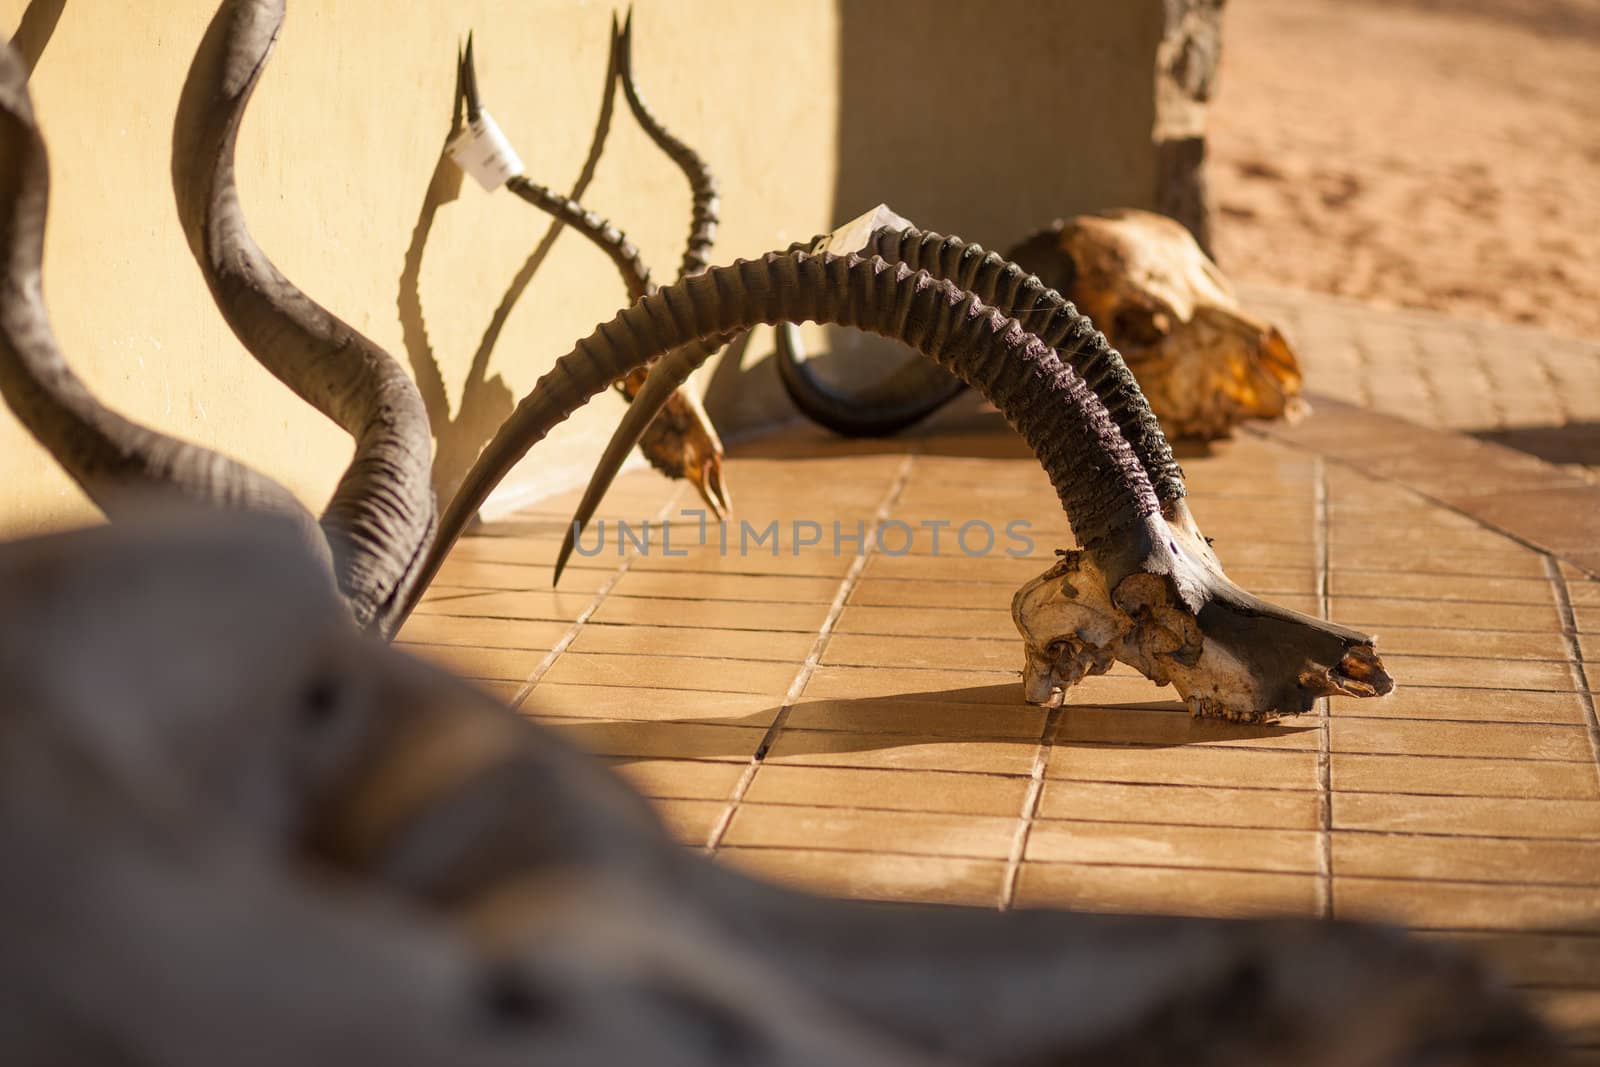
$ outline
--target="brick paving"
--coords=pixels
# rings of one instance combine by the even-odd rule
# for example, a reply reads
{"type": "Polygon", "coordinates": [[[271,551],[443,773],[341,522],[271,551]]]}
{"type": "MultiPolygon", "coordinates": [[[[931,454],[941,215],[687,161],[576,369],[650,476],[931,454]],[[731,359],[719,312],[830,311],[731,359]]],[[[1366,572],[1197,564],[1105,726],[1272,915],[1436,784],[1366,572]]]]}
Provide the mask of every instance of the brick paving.
{"type": "MultiPolygon", "coordinates": [[[[1236,581],[1278,602],[1373,631],[1400,688],[1382,701],[1337,700],[1273,726],[1192,721],[1173,694],[1119,667],[1074,689],[1069,707],[1049,712],[1022,703],[1009,595],[1070,536],[1041,468],[996,417],[878,442],[840,442],[808,428],[740,446],[729,465],[740,519],[753,525],[834,520],[866,537],[835,555],[830,546],[725,553],[677,514],[672,552],[614,547],[579,560],[555,592],[548,571],[574,494],[549,500],[463,539],[401,642],[457,669],[611,761],[650,798],[683,843],[787,883],[844,895],[1003,907],[1040,905],[1221,915],[1293,914],[1387,919],[1482,952],[1595,1057],[1600,1047],[1600,794],[1592,659],[1600,642],[1600,581],[1414,491],[1280,440],[1247,435],[1186,461],[1197,516],[1236,581]],[[951,532],[973,518],[999,528],[1017,517],[1034,522],[1029,557],[949,555],[951,532]],[[945,554],[897,529],[880,546],[876,532],[947,520],[945,554]]],[[[674,516],[690,497],[649,471],[621,478],[604,515],[633,521],[674,516]]],[[[1303,306],[1292,326],[1314,342],[1340,328],[1376,344],[1372,323],[1303,306]]]]}
{"type": "Polygon", "coordinates": [[[1379,309],[1353,300],[1257,285],[1240,286],[1240,297],[1250,308],[1277,324],[1293,344],[1305,371],[1308,391],[1349,401],[1436,428],[1466,432],[1531,453],[1600,482],[1600,342],[1564,337],[1529,328],[1483,323],[1425,311],[1379,309]]]}

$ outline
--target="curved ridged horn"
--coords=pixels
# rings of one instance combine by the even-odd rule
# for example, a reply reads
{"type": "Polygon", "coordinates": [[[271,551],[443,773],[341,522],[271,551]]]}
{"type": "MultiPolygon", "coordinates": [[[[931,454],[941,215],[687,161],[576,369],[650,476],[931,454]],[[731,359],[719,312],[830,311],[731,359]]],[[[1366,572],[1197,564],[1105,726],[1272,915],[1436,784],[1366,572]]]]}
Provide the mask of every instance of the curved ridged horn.
{"type": "Polygon", "coordinates": [[[716,180],[707,163],[696,151],[665,128],[643,100],[634,78],[631,50],[632,38],[632,11],[630,7],[621,30],[617,30],[613,17],[613,33],[617,51],[617,74],[631,111],[647,136],[678,166],[689,182],[693,199],[691,227],[679,271],[680,278],[706,269],[719,218],[719,190],[716,180]]]}
{"type": "MultiPolygon", "coordinates": [[[[636,444],[653,467],[668,478],[689,478],[718,519],[727,517],[730,495],[722,471],[724,449],[719,435],[698,397],[687,388],[687,376],[649,408],[651,415],[638,435],[629,434],[628,451],[636,444]]],[[[604,251],[617,268],[627,288],[630,304],[657,289],[633,244],[621,230],[573,200],[520,176],[508,180],[507,186],[523,200],[561,220],[604,251]]],[[[648,379],[648,368],[639,367],[613,384],[633,405],[648,379]]],[[[723,337],[706,344],[688,345],[684,358],[698,367],[732,338],[723,337]]]]}
{"type": "Polygon", "coordinates": [[[930,272],[980,296],[986,303],[1019,320],[1023,327],[1051,345],[1095,391],[1140,459],[1163,503],[1185,496],[1181,470],[1134,377],[1117,351],[1104,343],[1090,344],[1086,337],[1095,328],[1066,298],[1030,271],[1006,257],[960,239],[914,228],[885,229],[874,231],[861,252],[930,272]]]}
{"type": "Polygon", "coordinates": [[[917,358],[908,359],[882,380],[853,393],[829,384],[814,372],[804,351],[797,326],[783,322],[774,328],[775,361],[780,381],[788,398],[802,414],[830,431],[845,437],[889,437],[931,416],[967,389],[964,383],[917,358]]]}
{"type": "Polygon", "coordinates": [[[1112,532],[1112,513],[1125,525],[1158,509],[1142,467],[1094,397],[1049,348],[1018,327],[1000,337],[1008,322],[972,295],[928,275],[875,258],[823,256],[780,252],[686,278],[625,309],[561,360],[538,383],[487,446],[444,516],[432,556],[441,556],[488,493],[537,441],[613,380],[675,348],[775,321],[820,321],[852,326],[905,341],[955,372],[979,376],[986,396],[1003,408],[1025,402],[1026,409],[1009,413],[1045,464],[1082,539],[1102,541],[1112,532]],[[1082,476],[1081,458],[1093,454],[1095,469],[1115,480],[1115,491],[1082,476]],[[1062,404],[1056,412],[1036,402],[1041,385],[1062,404]],[[1043,376],[1021,396],[1023,365],[1043,376]],[[1008,346],[1025,351],[1004,359],[1008,346]],[[952,341],[952,331],[961,333],[962,345],[952,341]]]}
{"type": "Polygon", "coordinates": [[[525,176],[519,175],[507,180],[506,187],[521,199],[557,219],[577,232],[605,253],[613,262],[627,289],[629,303],[635,302],[654,289],[648,268],[644,264],[637,248],[619,228],[574,200],[530,180],[525,176]]]}
{"type": "Polygon", "coordinates": [[[789,891],[682,846],[612,766],[458,679],[354,633],[313,566],[278,529],[212,512],[207,523],[172,516],[0,546],[0,685],[9,697],[0,754],[0,944],[0,1063],[262,1067],[376,1063],[396,1067],[650,1064],[654,1067],[1042,1067],[1048,1063],[1339,1066],[1560,1063],[1530,1005],[1453,946],[1357,923],[1277,918],[1228,920],[839,900],[789,891]]]}
{"type": "MultiPolygon", "coordinates": [[[[1172,682],[1198,713],[1248,719],[1307,710],[1324,694],[1380,695],[1393,688],[1366,635],[1261,602],[1233,585],[1190,522],[1168,524],[1142,464],[1097,396],[1049,344],[954,284],[875,257],[816,255],[800,252],[743,261],[682,280],[628,308],[585,340],[540,380],[480,456],[444,517],[424,576],[431,573],[489,491],[537,441],[615,378],[681,345],[767,322],[811,321],[856,327],[902,341],[960,377],[995,405],[1030,445],[1054,486],[1082,549],[1019,591],[1012,608],[1026,647],[1025,693],[1033,702],[1057,703],[1085,673],[1101,673],[1120,658],[1159,683],[1172,682]]],[[[1101,335],[1086,328],[1082,344],[1106,347],[1101,335]]]]}
{"type": "Polygon", "coordinates": [[[436,515],[430,484],[431,434],[425,406],[413,382],[385,351],[309,298],[280,273],[249,234],[235,185],[235,147],[243,114],[277,38],[284,16],[284,0],[225,0],[207,29],[185,81],[174,128],[172,172],[177,205],[191,250],[221,311],[238,339],[267,370],[355,438],[355,453],[321,519],[333,554],[338,582],[359,625],[388,633],[434,532],[436,515]]]}
{"type": "MultiPolygon", "coordinates": [[[[883,228],[872,232],[862,253],[925,270],[972,292],[1046,341],[1093,388],[1144,465],[1169,520],[1191,523],[1178,503],[1185,495],[1182,473],[1159,426],[1120,355],[1103,342],[1090,323],[1061,294],[1018,265],[975,244],[920,230],[883,228]]],[[[802,411],[836,432],[847,433],[847,426],[858,426],[865,437],[891,433],[922,419],[967,387],[957,378],[944,375],[947,389],[934,377],[940,371],[915,356],[872,391],[849,398],[816,382],[797,357],[798,335],[792,324],[779,323],[775,330],[780,378],[802,411]]],[[[653,366],[604,451],[565,536],[554,574],[559,580],[578,532],[586,526],[633,446],[663,403],[705,361],[693,349],[670,352],[653,366]]],[[[827,235],[790,246],[789,252],[818,247],[827,235]]]]}
{"type": "Polygon", "coordinates": [[[49,167],[46,147],[37,127],[26,86],[27,70],[11,48],[0,44],[0,269],[0,393],[26,428],[109,518],[122,513],[125,500],[135,509],[143,508],[129,490],[169,492],[206,505],[267,510],[291,516],[302,525],[314,545],[324,543],[313,518],[287,489],[267,477],[209,449],[155,432],[104,407],[66,363],[51,329],[42,290],[42,256],[49,195],[49,167]]]}

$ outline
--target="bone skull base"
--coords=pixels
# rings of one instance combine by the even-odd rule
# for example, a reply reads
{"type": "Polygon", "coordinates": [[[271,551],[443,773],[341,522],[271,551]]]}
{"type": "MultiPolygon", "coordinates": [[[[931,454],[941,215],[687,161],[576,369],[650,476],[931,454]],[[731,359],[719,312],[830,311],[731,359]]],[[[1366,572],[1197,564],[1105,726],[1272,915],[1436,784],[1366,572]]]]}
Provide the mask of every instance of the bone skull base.
{"type": "Polygon", "coordinates": [[[1113,583],[1089,553],[1081,550],[1060,551],[1057,563],[1015,593],[1011,613],[1024,642],[1024,697],[1031,703],[1060,707],[1068,689],[1089,675],[1106,673],[1115,661],[1125,662],[1158,685],[1173,684],[1194,715],[1255,722],[1310,710],[1317,698],[1334,695],[1378,697],[1394,689],[1369,636],[1256,600],[1229,582],[1181,503],[1169,528],[1176,566],[1170,574],[1136,571],[1113,583]]]}

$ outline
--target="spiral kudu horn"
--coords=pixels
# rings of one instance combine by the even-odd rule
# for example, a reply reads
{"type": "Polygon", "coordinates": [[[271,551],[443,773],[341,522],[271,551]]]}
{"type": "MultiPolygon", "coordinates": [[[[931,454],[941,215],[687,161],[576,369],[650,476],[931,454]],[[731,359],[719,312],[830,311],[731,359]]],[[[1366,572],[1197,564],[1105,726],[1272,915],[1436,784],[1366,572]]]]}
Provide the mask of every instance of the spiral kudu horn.
{"type": "Polygon", "coordinates": [[[360,625],[390,633],[435,531],[436,513],[430,485],[431,437],[425,406],[413,382],[386,352],[311,299],[278,271],[250,234],[238,197],[234,151],[244,113],[277,39],[285,14],[284,0],[224,0],[204,35],[185,82],[174,127],[172,173],[179,214],[191,249],[219,308],[241,343],[277,378],[347,432],[355,440],[355,452],[320,520],[332,551],[338,583],[360,625]]]}
{"type": "Polygon", "coordinates": [[[51,329],[42,289],[42,256],[50,186],[47,150],[36,124],[27,87],[28,70],[8,46],[0,45],[0,258],[0,394],[26,428],[109,518],[142,509],[141,494],[168,493],[206,505],[267,510],[284,514],[298,522],[312,546],[323,544],[313,519],[288,490],[267,477],[223,455],[136,424],[104,406],[68,366],[51,329]]]}

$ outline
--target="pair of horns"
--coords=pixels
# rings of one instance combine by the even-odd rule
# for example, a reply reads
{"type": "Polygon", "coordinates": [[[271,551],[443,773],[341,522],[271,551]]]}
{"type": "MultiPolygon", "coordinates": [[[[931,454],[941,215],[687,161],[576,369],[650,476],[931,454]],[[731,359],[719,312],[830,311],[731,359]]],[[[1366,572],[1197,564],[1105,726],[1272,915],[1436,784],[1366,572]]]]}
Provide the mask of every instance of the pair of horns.
{"type": "Polygon", "coordinates": [[[355,452],[324,511],[314,521],[284,488],[238,462],[134,424],[102,406],[69,370],[50,329],[39,276],[49,183],[46,153],[27,94],[25,70],[9,51],[0,67],[0,105],[4,108],[5,228],[0,240],[8,281],[0,298],[0,388],[18,417],[108,515],[116,517],[127,489],[146,488],[217,506],[265,508],[293,515],[332,565],[334,576],[357,624],[387,635],[396,627],[437,525],[430,484],[431,434],[420,394],[400,366],[384,351],[303,293],[278,271],[250,234],[235,185],[234,153],[240,124],[284,19],[283,0],[230,0],[221,6],[205,33],[184,85],[174,129],[172,177],[179,213],[192,252],[224,317],[247,350],[268,370],[354,438],[355,452]]]}

